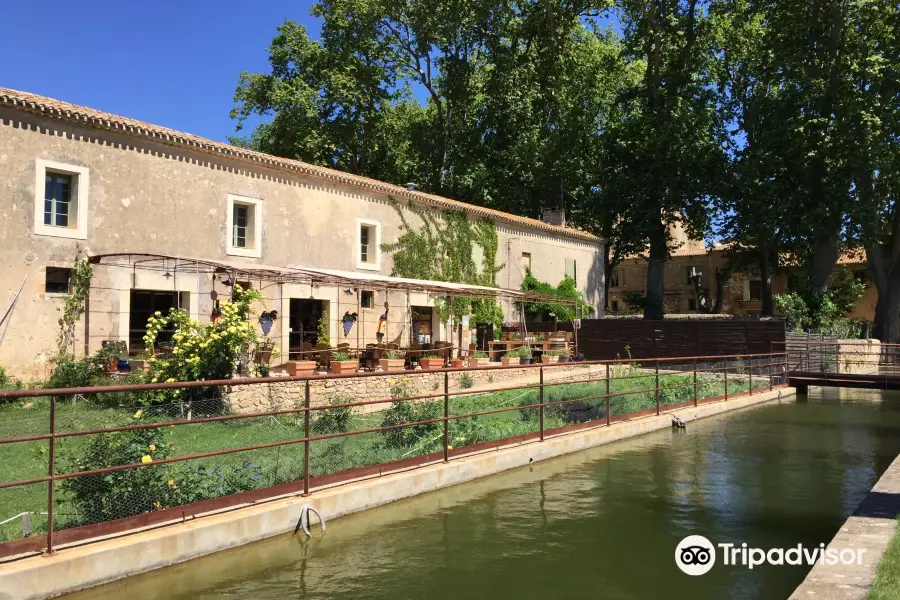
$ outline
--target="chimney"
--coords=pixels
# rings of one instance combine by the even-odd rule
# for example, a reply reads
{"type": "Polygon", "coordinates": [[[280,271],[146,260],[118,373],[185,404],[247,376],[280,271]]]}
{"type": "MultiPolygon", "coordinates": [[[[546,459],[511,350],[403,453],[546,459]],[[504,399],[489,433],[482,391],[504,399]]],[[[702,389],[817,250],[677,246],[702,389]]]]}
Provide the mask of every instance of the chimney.
{"type": "Polygon", "coordinates": [[[564,227],[566,226],[565,209],[544,209],[542,216],[542,221],[548,224],[564,227]]]}

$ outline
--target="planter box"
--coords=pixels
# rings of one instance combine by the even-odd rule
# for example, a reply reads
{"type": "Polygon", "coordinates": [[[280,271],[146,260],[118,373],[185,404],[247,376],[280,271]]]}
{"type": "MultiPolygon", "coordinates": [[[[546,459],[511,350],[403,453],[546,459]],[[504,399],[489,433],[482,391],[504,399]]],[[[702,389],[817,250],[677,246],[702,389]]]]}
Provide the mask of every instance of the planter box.
{"type": "Polygon", "coordinates": [[[485,367],[489,366],[490,362],[490,358],[485,357],[479,358],[470,357],[468,360],[469,362],[469,367],[477,368],[480,367],[485,367]]]}
{"type": "Polygon", "coordinates": [[[140,359],[134,359],[129,361],[130,366],[133,372],[148,372],[150,365],[149,361],[140,359]]]}
{"type": "Polygon", "coordinates": [[[418,361],[423,370],[430,370],[441,369],[444,363],[444,359],[440,358],[422,358],[418,361]]]}
{"type": "Polygon", "coordinates": [[[286,371],[289,376],[309,376],[314,374],[317,365],[315,361],[288,361],[284,366],[286,371]]]}
{"type": "Polygon", "coordinates": [[[357,372],[359,365],[358,361],[354,360],[348,361],[331,361],[331,370],[333,374],[344,374],[357,372]]]}
{"type": "Polygon", "coordinates": [[[384,358],[379,360],[379,364],[382,370],[386,372],[392,372],[403,371],[405,368],[405,359],[402,358],[398,359],[388,359],[384,358]]]}
{"type": "Polygon", "coordinates": [[[463,368],[464,364],[464,360],[460,359],[451,359],[450,364],[452,369],[453,368],[463,368]]]}
{"type": "Polygon", "coordinates": [[[551,364],[559,362],[560,356],[551,356],[546,354],[542,354],[541,359],[542,364],[551,364]]]}

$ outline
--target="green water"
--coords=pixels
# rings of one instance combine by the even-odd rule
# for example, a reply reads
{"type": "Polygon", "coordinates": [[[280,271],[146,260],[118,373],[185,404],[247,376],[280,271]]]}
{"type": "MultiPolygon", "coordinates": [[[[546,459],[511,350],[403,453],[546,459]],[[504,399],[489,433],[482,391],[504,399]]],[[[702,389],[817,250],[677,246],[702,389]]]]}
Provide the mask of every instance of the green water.
{"type": "Polygon", "coordinates": [[[256,600],[358,598],[370,599],[587,598],[618,600],[692,599],[769,600],[787,598],[805,575],[808,567],[762,567],[752,570],[717,565],[709,574],[697,578],[682,574],[674,564],[674,548],[685,535],[700,534],[712,540],[767,548],[826,543],[900,450],[900,395],[866,391],[813,389],[810,395],[689,424],[686,432],[660,432],[422,496],[330,522],[326,536],[309,541],[283,536],[74,595],[69,600],[126,598],[130,600],[256,600]]]}

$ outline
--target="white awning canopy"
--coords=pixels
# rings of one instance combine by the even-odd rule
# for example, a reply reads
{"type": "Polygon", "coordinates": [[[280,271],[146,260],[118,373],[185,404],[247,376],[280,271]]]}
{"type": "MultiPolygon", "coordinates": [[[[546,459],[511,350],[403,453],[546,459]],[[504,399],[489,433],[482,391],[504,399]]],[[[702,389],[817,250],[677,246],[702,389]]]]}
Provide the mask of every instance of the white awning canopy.
{"type": "Polygon", "coordinates": [[[376,289],[417,292],[449,296],[466,296],[482,298],[503,298],[515,301],[575,304],[575,300],[517,290],[439,281],[392,277],[374,273],[345,271],[302,266],[281,267],[234,260],[218,260],[140,253],[93,254],[88,260],[93,264],[135,269],[180,273],[226,274],[234,280],[256,280],[282,284],[290,283],[360,287],[376,289]]]}

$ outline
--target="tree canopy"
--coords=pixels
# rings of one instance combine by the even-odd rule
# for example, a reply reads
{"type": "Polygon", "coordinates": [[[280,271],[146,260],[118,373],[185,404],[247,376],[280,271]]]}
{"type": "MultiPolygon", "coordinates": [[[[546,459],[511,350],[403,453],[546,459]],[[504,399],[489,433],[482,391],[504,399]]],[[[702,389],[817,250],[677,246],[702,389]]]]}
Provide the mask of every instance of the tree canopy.
{"type": "Polygon", "coordinates": [[[415,182],[422,190],[513,213],[537,217],[544,208],[565,208],[570,224],[608,238],[606,276],[626,256],[645,255],[649,264],[643,305],[646,318],[662,317],[665,264],[674,249],[669,227],[676,222],[694,238],[725,242],[729,250],[727,271],[757,269],[763,281],[763,313],[774,311],[770,278],[790,268],[803,273],[810,298],[822,297],[841,252],[865,249],[879,297],[875,329],[886,341],[900,338],[900,219],[896,213],[900,88],[899,7],[888,0],[572,0],[562,2],[466,0],[318,0],[311,12],[323,23],[318,41],[292,20],[280,25],[269,49],[270,72],[240,75],[232,114],[240,127],[250,115],[264,115],[264,122],[234,143],[395,183],[415,182]]]}

